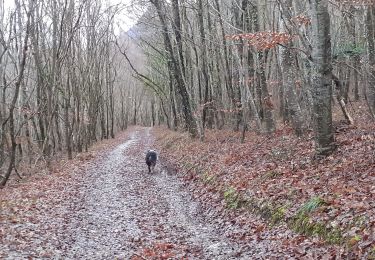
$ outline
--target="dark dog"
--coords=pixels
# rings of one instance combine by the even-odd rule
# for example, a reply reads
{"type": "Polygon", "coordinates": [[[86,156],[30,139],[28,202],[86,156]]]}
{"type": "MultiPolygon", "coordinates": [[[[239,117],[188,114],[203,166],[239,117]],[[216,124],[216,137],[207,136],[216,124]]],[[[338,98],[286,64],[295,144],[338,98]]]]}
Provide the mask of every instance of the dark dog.
{"type": "Polygon", "coordinates": [[[153,172],[157,161],[157,155],[156,151],[152,150],[148,150],[148,152],[147,152],[145,160],[148,167],[149,173],[153,172]]]}

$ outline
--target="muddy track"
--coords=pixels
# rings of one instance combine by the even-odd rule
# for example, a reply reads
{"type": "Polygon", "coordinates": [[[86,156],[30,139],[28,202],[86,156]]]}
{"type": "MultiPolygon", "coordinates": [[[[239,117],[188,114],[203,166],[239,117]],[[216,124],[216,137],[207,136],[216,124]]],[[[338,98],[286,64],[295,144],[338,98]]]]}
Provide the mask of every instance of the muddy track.
{"type": "MultiPolygon", "coordinates": [[[[87,163],[81,177],[74,180],[68,180],[63,189],[53,192],[54,209],[39,210],[44,205],[37,205],[39,215],[34,216],[37,220],[33,225],[27,228],[28,232],[35,233],[38,239],[32,237],[25,241],[22,249],[11,244],[13,238],[9,235],[3,237],[3,244],[0,248],[3,252],[3,257],[9,259],[19,259],[27,257],[65,259],[180,259],[184,257],[188,259],[250,259],[250,255],[246,255],[240,247],[221,236],[217,226],[204,221],[201,215],[199,204],[194,202],[177,177],[169,174],[159,164],[153,174],[149,174],[143,160],[145,151],[152,146],[153,140],[148,128],[144,128],[132,133],[130,138],[112,150],[87,163]],[[67,196],[70,199],[59,199],[67,196]]],[[[25,228],[26,223],[22,223],[19,228],[25,228]]]]}

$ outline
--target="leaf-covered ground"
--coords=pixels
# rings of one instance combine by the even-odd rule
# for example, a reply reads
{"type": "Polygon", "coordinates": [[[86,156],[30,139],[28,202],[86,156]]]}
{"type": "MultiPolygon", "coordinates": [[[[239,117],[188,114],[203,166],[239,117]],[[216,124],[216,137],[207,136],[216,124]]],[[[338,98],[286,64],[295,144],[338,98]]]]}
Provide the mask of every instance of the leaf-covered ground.
{"type": "Polygon", "coordinates": [[[148,174],[144,161],[144,152],[154,144],[148,128],[136,128],[128,131],[115,140],[107,141],[94,148],[90,153],[82,154],[72,161],[64,161],[50,165],[54,172],[49,172],[44,169],[43,173],[25,179],[20,183],[13,182],[8,186],[0,191],[0,259],[130,259],[134,260],[143,259],[249,259],[254,255],[262,251],[268,243],[256,241],[246,245],[235,241],[221,235],[220,225],[208,217],[204,217],[202,207],[191,196],[177,176],[169,174],[159,164],[154,174],[148,174]]]}
{"type": "Polygon", "coordinates": [[[259,257],[270,258],[274,257],[323,258],[375,259],[375,125],[367,120],[363,119],[356,122],[355,126],[336,125],[338,149],[333,155],[323,159],[314,158],[314,142],[311,134],[301,139],[295,137],[290,128],[285,128],[270,136],[261,136],[251,132],[247,134],[245,143],[240,143],[240,134],[229,131],[207,131],[205,142],[193,141],[185,134],[159,129],[155,130],[158,146],[168,167],[184,180],[194,197],[199,199],[205,210],[205,215],[222,225],[223,235],[235,241],[241,240],[245,244],[250,244],[254,241],[268,241],[259,257]]]}
{"type": "MultiPolygon", "coordinates": [[[[63,160],[52,163],[49,168],[39,168],[39,172],[18,182],[13,179],[6,188],[0,190],[0,259],[44,258],[65,259],[303,259],[374,259],[375,252],[374,235],[375,202],[374,125],[356,123],[353,127],[338,125],[337,141],[340,148],[331,156],[324,159],[313,158],[313,141],[311,137],[298,140],[288,127],[271,136],[264,136],[248,133],[245,143],[241,144],[239,135],[230,131],[208,131],[204,142],[194,141],[183,134],[158,128],[151,131],[147,128],[134,128],[120,135],[114,140],[107,140],[96,145],[90,152],[81,154],[71,161],[63,160]],[[144,152],[151,147],[156,147],[161,154],[161,161],[154,174],[149,175],[144,164],[144,152]],[[154,135],[158,140],[154,144],[154,135]]],[[[29,175],[23,169],[22,176],[29,175]]]]}

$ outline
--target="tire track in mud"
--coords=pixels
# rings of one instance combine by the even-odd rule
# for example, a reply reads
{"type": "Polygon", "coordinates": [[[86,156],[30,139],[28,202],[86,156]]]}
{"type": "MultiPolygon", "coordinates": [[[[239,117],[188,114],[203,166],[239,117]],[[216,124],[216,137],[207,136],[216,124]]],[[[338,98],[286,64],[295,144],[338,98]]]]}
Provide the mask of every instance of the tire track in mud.
{"type": "Polygon", "coordinates": [[[67,241],[71,246],[63,253],[64,258],[75,259],[130,259],[144,254],[146,248],[151,249],[158,244],[167,244],[174,250],[173,256],[177,258],[186,257],[190,259],[249,259],[249,257],[240,256],[238,247],[226,241],[215,232],[215,227],[203,222],[200,217],[199,206],[182,187],[182,183],[175,176],[171,176],[158,165],[154,174],[148,174],[143,159],[145,151],[152,146],[153,141],[148,128],[134,132],[129,140],[119,146],[102,158],[91,163],[87,170],[84,181],[80,185],[80,196],[73,198],[73,208],[75,212],[68,226],[72,232],[66,236],[67,241]]]}

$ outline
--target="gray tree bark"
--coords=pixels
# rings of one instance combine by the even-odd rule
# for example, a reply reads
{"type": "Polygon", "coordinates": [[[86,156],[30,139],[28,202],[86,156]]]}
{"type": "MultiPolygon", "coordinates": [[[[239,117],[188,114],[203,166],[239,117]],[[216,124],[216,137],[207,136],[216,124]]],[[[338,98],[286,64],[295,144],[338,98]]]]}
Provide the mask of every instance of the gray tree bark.
{"type": "Polygon", "coordinates": [[[313,44],[312,57],[313,61],[312,68],[312,90],[314,103],[313,107],[315,124],[316,154],[320,155],[329,155],[335,148],[334,132],[332,124],[332,110],[331,106],[332,94],[332,67],[330,29],[330,16],[328,10],[328,0],[309,0],[310,5],[313,34],[313,44]]]}
{"type": "Polygon", "coordinates": [[[172,42],[171,38],[168,32],[168,28],[165,10],[164,3],[160,0],[149,0],[155,7],[157,11],[159,19],[161,23],[163,29],[162,34],[163,32],[164,43],[173,67],[173,72],[172,72],[177,84],[176,87],[181,97],[182,108],[184,115],[186,126],[190,134],[193,138],[197,137],[198,132],[197,131],[197,126],[195,121],[193,115],[191,108],[191,103],[190,99],[183,76],[181,73],[180,66],[176,57],[173,51],[172,42]]]}
{"type": "Polygon", "coordinates": [[[368,82],[367,99],[370,111],[373,116],[375,115],[375,38],[375,6],[368,6],[367,13],[366,22],[367,34],[368,46],[369,68],[368,82]]]}

